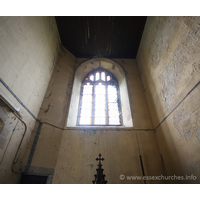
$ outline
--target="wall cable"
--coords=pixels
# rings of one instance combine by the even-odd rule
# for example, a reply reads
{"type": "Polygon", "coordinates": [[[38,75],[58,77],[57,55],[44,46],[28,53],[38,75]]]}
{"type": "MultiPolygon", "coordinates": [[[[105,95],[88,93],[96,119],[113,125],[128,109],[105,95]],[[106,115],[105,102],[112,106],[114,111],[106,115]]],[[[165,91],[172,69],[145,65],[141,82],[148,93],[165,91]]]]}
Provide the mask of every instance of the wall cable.
{"type": "MultiPolygon", "coordinates": [[[[35,151],[35,148],[40,132],[42,125],[42,124],[46,124],[52,126],[61,130],[76,130],[78,129],[62,128],[59,127],[54,125],[47,122],[42,122],[33,115],[33,114],[22,102],[14,93],[2,79],[0,77],[0,81],[5,87],[15,98],[27,111],[35,120],[39,122],[39,125],[38,130],[35,137],[34,141],[34,145],[32,145],[35,151]]],[[[169,116],[183,101],[199,84],[200,83],[200,79],[195,85],[183,98],[171,111],[156,127],[155,129],[134,129],[133,127],[133,130],[138,131],[155,131],[155,133],[157,129],[169,116]]],[[[30,158],[27,163],[28,163],[26,168],[27,170],[30,166],[30,165],[33,155],[32,148],[29,157],[30,158]]],[[[138,139],[137,137],[137,141],[138,143],[138,139]]],[[[139,150],[139,145],[138,148],[139,150]]]]}
{"type": "Polygon", "coordinates": [[[19,156],[17,160],[17,161],[15,161],[21,146],[24,138],[27,130],[27,126],[25,122],[18,116],[14,113],[13,113],[24,125],[25,129],[19,144],[18,147],[18,149],[17,150],[14,158],[13,161],[11,168],[12,172],[16,173],[17,174],[21,174],[19,173],[14,171],[14,165],[17,164],[18,160],[19,160],[20,154],[19,156]]]}
{"type": "Polygon", "coordinates": [[[12,131],[12,133],[6,146],[5,150],[1,159],[0,163],[1,165],[1,161],[2,162],[7,151],[7,149],[9,145],[15,131],[16,127],[18,123],[18,120],[15,126],[12,131]]]}
{"type": "Polygon", "coordinates": [[[156,126],[155,130],[156,132],[156,129],[170,116],[168,115],[172,115],[171,114],[184,100],[199,84],[200,83],[200,79],[194,86],[182,99],[170,112],[165,118],[164,116],[164,119],[156,126]]]}

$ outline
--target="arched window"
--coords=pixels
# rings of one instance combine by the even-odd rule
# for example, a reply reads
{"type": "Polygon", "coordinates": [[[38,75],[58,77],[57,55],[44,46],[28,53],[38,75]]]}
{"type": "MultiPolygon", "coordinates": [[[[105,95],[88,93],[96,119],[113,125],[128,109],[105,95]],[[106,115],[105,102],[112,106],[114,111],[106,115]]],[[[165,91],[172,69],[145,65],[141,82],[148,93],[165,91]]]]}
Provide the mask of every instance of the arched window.
{"type": "Polygon", "coordinates": [[[78,125],[104,125],[108,126],[111,125],[118,126],[122,125],[121,110],[120,96],[119,91],[119,87],[118,82],[116,78],[112,73],[108,71],[103,68],[97,68],[86,75],[82,82],[80,99],[78,115],[78,119],[77,121],[78,125]]]}
{"type": "MultiPolygon", "coordinates": [[[[119,128],[128,127],[133,127],[133,123],[129,98],[127,85],[126,76],[123,69],[122,68],[118,63],[112,60],[105,58],[97,58],[95,59],[87,60],[78,66],[75,72],[73,85],[70,103],[69,107],[69,111],[67,115],[66,125],[67,127],[71,127],[84,126],[80,124],[79,124],[81,108],[82,92],[83,94],[82,88],[83,90],[83,83],[87,77],[90,82],[87,82],[91,84],[94,89],[94,85],[92,84],[92,80],[90,80],[88,75],[93,73],[94,76],[94,70],[98,70],[100,69],[105,70],[107,74],[111,74],[113,78],[112,80],[118,80],[114,82],[110,81],[111,85],[114,83],[118,83],[116,85],[118,97],[119,114],[120,120],[121,120],[119,125],[115,124],[112,125],[112,127],[118,126],[119,128]]],[[[104,85],[108,83],[106,79],[104,80],[106,81],[101,80],[101,83],[104,85]]],[[[109,124],[105,124],[104,127],[109,126],[109,124]]],[[[95,126],[95,123],[94,125],[90,124],[87,125],[91,126],[95,126]]],[[[92,96],[94,93],[92,89],[92,91],[92,96]]],[[[100,124],[101,127],[104,124],[100,124]]],[[[105,76],[106,78],[106,73],[105,76]]]]}

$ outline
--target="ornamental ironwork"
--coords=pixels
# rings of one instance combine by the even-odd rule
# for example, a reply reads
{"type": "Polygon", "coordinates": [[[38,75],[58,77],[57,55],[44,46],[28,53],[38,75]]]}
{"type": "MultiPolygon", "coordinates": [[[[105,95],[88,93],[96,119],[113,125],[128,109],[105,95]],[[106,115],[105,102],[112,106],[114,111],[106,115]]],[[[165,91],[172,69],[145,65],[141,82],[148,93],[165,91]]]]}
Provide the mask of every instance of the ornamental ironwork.
{"type": "Polygon", "coordinates": [[[99,158],[96,158],[97,161],[99,161],[98,166],[97,164],[98,168],[96,169],[97,173],[98,174],[93,175],[95,176],[95,180],[92,181],[93,184],[106,184],[107,182],[107,180],[105,180],[105,176],[107,176],[103,174],[104,169],[102,167],[101,161],[105,160],[103,159],[105,158],[101,158],[101,154],[99,154],[99,158]]]}

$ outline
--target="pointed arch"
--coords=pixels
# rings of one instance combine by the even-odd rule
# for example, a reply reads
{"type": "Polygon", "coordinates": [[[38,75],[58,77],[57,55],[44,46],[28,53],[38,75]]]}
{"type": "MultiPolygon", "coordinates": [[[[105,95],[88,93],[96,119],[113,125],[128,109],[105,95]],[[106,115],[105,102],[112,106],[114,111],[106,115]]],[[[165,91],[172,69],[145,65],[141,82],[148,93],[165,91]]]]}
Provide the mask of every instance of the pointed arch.
{"type": "Polygon", "coordinates": [[[67,121],[67,127],[76,127],[77,125],[78,112],[79,106],[79,102],[81,91],[81,85],[83,80],[88,73],[100,67],[112,73],[116,78],[119,84],[120,95],[121,103],[121,109],[122,115],[123,127],[133,127],[133,124],[131,112],[129,99],[127,86],[125,74],[121,66],[117,63],[109,59],[103,58],[98,58],[96,59],[92,59],[85,62],[81,64],[78,68],[75,73],[74,81],[72,91],[71,99],[70,103],[68,116],[67,121]]]}
{"type": "Polygon", "coordinates": [[[87,125],[98,126],[122,126],[121,107],[119,88],[118,81],[114,75],[109,71],[101,67],[98,68],[88,73],[82,82],[81,88],[81,92],[79,106],[77,125],[83,126],[87,125]]]}

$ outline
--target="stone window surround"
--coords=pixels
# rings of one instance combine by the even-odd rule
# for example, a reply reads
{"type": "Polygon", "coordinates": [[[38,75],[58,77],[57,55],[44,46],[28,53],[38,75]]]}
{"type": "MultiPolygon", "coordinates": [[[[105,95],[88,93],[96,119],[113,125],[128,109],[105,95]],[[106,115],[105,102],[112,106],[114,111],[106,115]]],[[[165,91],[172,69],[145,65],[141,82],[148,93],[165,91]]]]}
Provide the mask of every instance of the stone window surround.
{"type": "MultiPolygon", "coordinates": [[[[133,123],[130,105],[128,92],[126,79],[124,71],[121,66],[117,63],[109,59],[103,58],[99,58],[95,59],[92,59],[85,62],[81,64],[78,68],[75,73],[74,81],[73,85],[71,98],[68,115],[67,122],[67,127],[82,127],[77,125],[77,120],[79,103],[81,86],[84,77],[91,71],[99,67],[101,67],[109,71],[114,74],[118,81],[119,85],[120,94],[121,102],[122,116],[123,126],[121,127],[133,127],[133,123]]],[[[107,126],[102,126],[100,127],[104,128],[107,126]]],[[[118,127],[119,129],[119,126],[115,126],[118,127]]]]}

